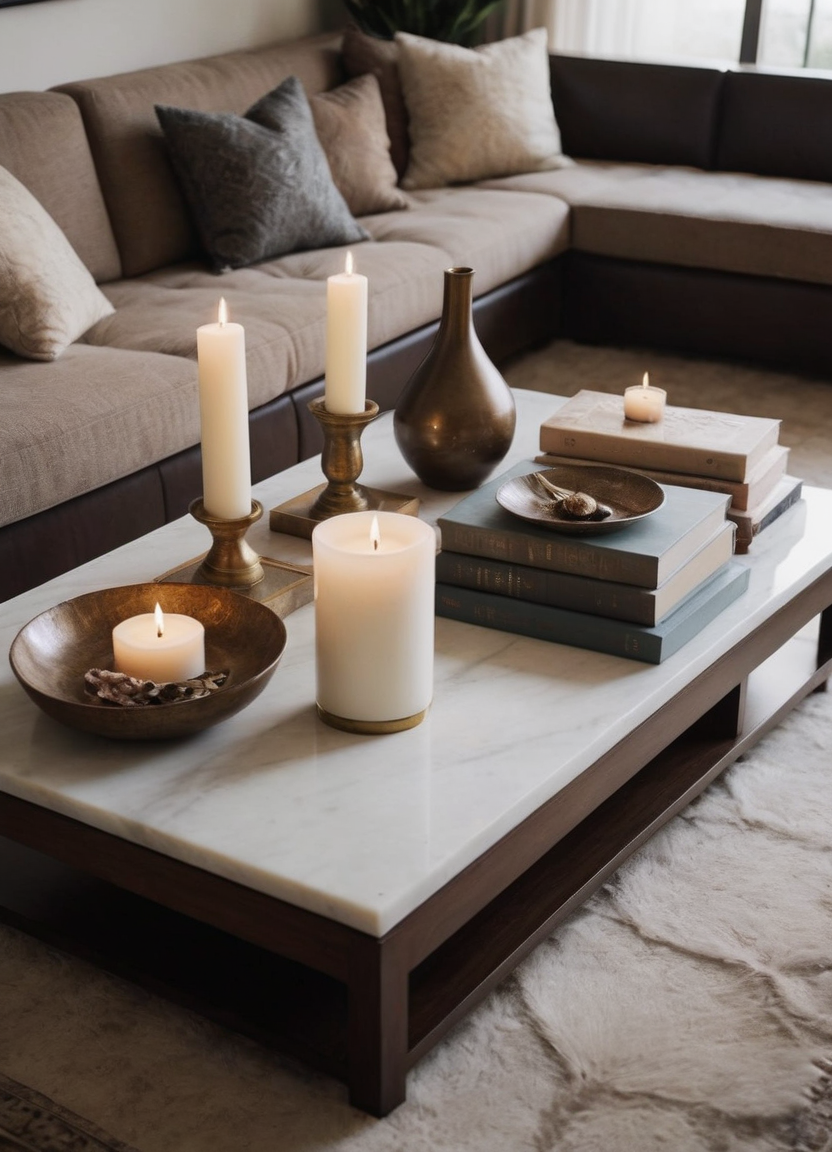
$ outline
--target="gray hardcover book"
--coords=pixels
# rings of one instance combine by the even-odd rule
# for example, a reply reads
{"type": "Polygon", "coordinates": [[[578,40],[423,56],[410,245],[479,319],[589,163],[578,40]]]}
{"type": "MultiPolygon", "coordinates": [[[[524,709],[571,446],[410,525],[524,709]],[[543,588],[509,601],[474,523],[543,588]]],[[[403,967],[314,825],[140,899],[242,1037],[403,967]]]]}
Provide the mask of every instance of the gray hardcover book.
{"type": "Polygon", "coordinates": [[[734,549],[734,525],[723,522],[708,542],[656,589],[598,579],[448,551],[439,552],[436,559],[436,578],[438,582],[482,591],[650,626],[657,624],[731,559],[734,549]]]}
{"type": "Polygon", "coordinates": [[[593,650],[658,665],[685,645],[747,589],[750,572],[742,564],[732,561],[654,628],[630,623],[440,583],[436,587],[436,613],[440,616],[535,638],[593,650]]]}
{"type": "Polygon", "coordinates": [[[509,479],[540,469],[539,465],[526,460],[471,493],[438,518],[443,548],[451,551],[655,589],[704,545],[724,521],[731,498],[725,494],[669,485],[663,486],[666,498],[662,507],[651,515],[616,532],[590,537],[569,535],[525,522],[505,510],[495,501],[498,488],[509,479]]]}

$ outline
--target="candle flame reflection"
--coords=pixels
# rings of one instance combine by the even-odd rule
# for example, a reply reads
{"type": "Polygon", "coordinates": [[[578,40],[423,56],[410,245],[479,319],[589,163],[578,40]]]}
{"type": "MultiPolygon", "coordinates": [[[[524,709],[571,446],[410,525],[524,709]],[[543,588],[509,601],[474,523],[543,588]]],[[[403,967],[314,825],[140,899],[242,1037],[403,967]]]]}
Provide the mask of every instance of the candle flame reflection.
{"type": "Polygon", "coordinates": [[[162,638],[164,631],[164,615],[158,601],[155,606],[154,615],[157,638],[162,638]]]}
{"type": "Polygon", "coordinates": [[[380,540],[380,529],[377,516],[375,514],[371,523],[370,532],[370,539],[372,543],[374,552],[378,551],[380,540]]]}
{"type": "Polygon", "coordinates": [[[350,275],[353,273],[354,265],[353,253],[348,249],[345,259],[345,274],[350,275]]]}
{"type": "Polygon", "coordinates": [[[221,327],[227,323],[228,315],[227,306],[225,298],[221,297],[219,302],[218,311],[218,321],[221,327]]]}
{"type": "Polygon", "coordinates": [[[642,386],[646,389],[649,385],[649,373],[645,372],[643,377],[642,386]]]}

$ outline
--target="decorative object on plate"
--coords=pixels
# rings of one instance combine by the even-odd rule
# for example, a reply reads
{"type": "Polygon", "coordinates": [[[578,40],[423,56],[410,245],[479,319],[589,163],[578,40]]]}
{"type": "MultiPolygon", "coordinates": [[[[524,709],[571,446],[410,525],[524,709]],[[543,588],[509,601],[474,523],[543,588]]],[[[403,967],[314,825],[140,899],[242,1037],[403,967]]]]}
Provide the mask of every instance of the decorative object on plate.
{"type": "Polygon", "coordinates": [[[620,530],[655,512],[664,503],[665,493],[658,483],[635,472],[604,466],[569,466],[563,465],[515,477],[501,486],[496,493],[497,502],[507,511],[526,521],[561,532],[578,535],[594,535],[620,530]],[[551,488],[591,498],[596,504],[596,509],[587,516],[577,517],[565,510],[563,498],[553,498],[551,488]],[[597,519],[599,508],[604,514],[597,519]]]}
{"type": "Polygon", "coordinates": [[[228,671],[206,672],[201,676],[181,681],[170,681],[160,682],[138,679],[125,673],[97,668],[88,671],[85,675],[86,690],[99,698],[124,707],[153,706],[169,703],[179,703],[206,696],[222,687],[228,679],[228,671]]]}
{"type": "Polygon", "coordinates": [[[433,489],[455,491],[478,487],[503,459],[513,440],[516,420],[515,402],[508,385],[484,351],[475,330],[472,315],[474,270],[455,266],[445,271],[443,308],[439,329],[430,351],[405,386],[394,414],[394,433],[402,454],[421,481],[433,489]]]}
{"type": "Polygon", "coordinates": [[[48,715],[69,727],[115,739],[146,740],[188,736],[226,719],[251,703],[270,680],[286,646],[286,626],[268,606],[229,590],[200,585],[152,583],[118,587],[82,595],[41,613],[21,629],[10,648],[10,660],[13,671],[30,698],[48,715]],[[164,703],[148,708],[117,706],[88,693],[85,679],[89,669],[110,669],[113,663],[112,629],[127,618],[152,611],[158,601],[166,611],[188,615],[204,624],[207,668],[227,670],[227,681],[215,691],[183,701],[164,703]]]}

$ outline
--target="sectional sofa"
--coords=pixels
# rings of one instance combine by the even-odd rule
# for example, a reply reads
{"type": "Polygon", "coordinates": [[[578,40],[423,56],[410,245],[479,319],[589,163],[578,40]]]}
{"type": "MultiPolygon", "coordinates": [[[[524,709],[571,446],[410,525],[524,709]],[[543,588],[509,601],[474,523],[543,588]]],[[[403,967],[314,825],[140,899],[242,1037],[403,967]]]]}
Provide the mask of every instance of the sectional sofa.
{"type": "MultiPolygon", "coordinates": [[[[395,194],[405,206],[357,216],[366,238],[355,249],[357,264],[370,283],[368,394],[389,408],[431,342],[440,311],[444,268],[454,264],[474,267],[478,332],[495,362],[561,334],[585,341],[632,342],[826,371],[832,366],[832,159],[822,127],[832,120],[832,85],[826,80],[704,68],[663,67],[558,56],[550,58],[552,99],[567,161],[551,169],[395,194]]],[[[0,95],[0,164],[28,189],[56,222],[113,308],[52,362],[38,362],[0,348],[0,599],[5,599],[183,514],[201,488],[195,329],[215,317],[220,294],[246,330],[253,478],[260,479],[320,450],[319,430],[306,405],[323,390],[326,278],[343,267],[345,245],[305,249],[215,275],[202,253],[154,111],[156,104],[240,115],[288,76],[297,76],[310,98],[334,91],[363,70],[359,53],[345,54],[340,34],[66,85],[61,90],[0,95]]],[[[389,58],[374,66],[389,117],[394,76],[389,58]]],[[[400,152],[408,143],[390,118],[386,124],[400,152]]]]}

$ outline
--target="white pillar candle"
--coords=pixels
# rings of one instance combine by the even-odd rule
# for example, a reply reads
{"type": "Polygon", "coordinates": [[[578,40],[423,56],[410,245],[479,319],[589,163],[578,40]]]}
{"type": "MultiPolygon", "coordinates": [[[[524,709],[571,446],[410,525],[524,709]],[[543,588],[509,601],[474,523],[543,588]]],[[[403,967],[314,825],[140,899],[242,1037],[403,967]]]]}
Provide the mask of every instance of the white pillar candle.
{"type": "Polygon", "coordinates": [[[645,371],[642,385],[629,387],[625,390],[624,399],[624,412],[625,418],[630,420],[649,423],[655,423],[661,421],[663,417],[666,398],[665,390],[649,385],[649,374],[645,371]]]}
{"type": "Polygon", "coordinates": [[[353,271],[352,252],[346,254],[345,272],[328,277],[327,283],[327,316],[326,339],[325,404],[327,411],[340,414],[361,413],[365,411],[366,383],[368,278],[353,271]]]}
{"type": "Polygon", "coordinates": [[[158,683],[177,682],[200,676],[206,671],[203,625],[194,618],[181,614],[164,614],[157,603],[155,613],[145,613],[126,619],[114,627],[112,635],[115,670],[140,680],[151,680],[158,683]]]}
{"type": "Polygon", "coordinates": [[[361,512],[337,516],[316,525],[312,533],[316,636],[317,701],[320,708],[334,717],[379,724],[414,717],[429,707],[433,692],[435,553],[435,530],[417,518],[390,512],[361,512]]]}
{"type": "Polygon", "coordinates": [[[244,327],[237,323],[227,323],[225,299],[220,300],[218,322],[200,326],[197,331],[203,483],[203,503],[207,514],[224,519],[237,519],[251,514],[251,474],[249,440],[248,405],[244,327]]]}

